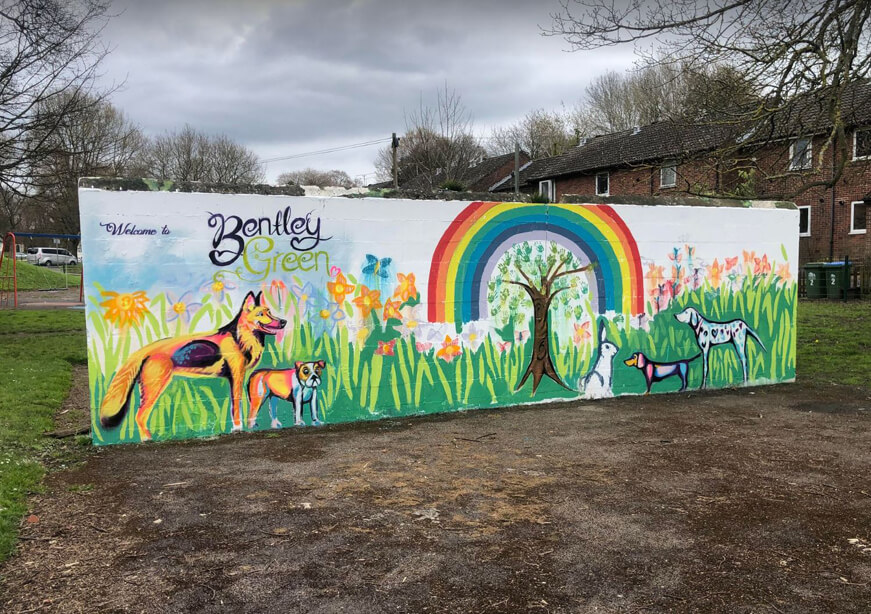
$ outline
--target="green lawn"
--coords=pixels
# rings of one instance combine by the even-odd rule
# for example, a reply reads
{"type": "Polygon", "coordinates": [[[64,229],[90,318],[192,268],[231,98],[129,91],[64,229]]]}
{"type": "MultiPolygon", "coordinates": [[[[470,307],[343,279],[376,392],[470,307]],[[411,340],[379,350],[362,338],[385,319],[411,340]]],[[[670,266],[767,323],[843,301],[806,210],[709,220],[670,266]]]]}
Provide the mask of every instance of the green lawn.
{"type": "MultiPolygon", "coordinates": [[[[39,489],[44,470],[41,459],[54,443],[42,438],[42,432],[52,429],[52,416],[62,403],[69,389],[72,365],[86,363],[84,312],[68,310],[45,311],[0,311],[0,561],[14,550],[18,524],[26,509],[26,497],[39,489]]],[[[868,374],[871,369],[871,302],[838,303],[801,301],[799,305],[797,367],[799,381],[814,384],[841,384],[868,386],[868,374]]]]}
{"type": "MultiPolygon", "coordinates": [[[[80,283],[81,266],[67,267],[66,277],[61,268],[40,267],[19,261],[16,265],[16,273],[19,290],[24,291],[58,289],[68,287],[78,287],[80,283]]],[[[11,275],[12,260],[4,258],[0,272],[0,276],[11,275]]],[[[6,288],[6,280],[3,280],[3,287],[6,288]]]]}
{"type": "Polygon", "coordinates": [[[797,349],[797,377],[800,382],[814,384],[842,384],[869,387],[869,373],[871,369],[871,301],[859,302],[800,301],[799,306],[797,349]]]}
{"type": "Polygon", "coordinates": [[[39,488],[44,469],[41,459],[53,442],[42,437],[43,432],[52,428],[53,414],[61,405],[70,387],[72,364],[86,362],[83,311],[0,311],[0,561],[9,555],[14,548],[18,524],[26,508],[26,496],[39,488]]]}

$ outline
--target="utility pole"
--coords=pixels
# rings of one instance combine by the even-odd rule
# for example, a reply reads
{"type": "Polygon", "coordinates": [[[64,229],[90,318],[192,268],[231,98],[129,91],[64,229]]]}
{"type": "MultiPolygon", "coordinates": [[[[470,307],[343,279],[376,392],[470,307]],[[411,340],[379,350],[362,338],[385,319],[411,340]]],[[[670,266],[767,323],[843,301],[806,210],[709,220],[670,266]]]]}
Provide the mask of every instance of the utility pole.
{"type": "Polygon", "coordinates": [[[398,153],[398,148],[400,139],[397,137],[395,131],[392,135],[392,141],[391,145],[392,151],[392,161],[393,181],[393,185],[394,189],[398,189],[398,165],[397,161],[398,153]]]}
{"type": "Polygon", "coordinates": [[[514,190],[515,198],[519,197],[519,193],[520,151],[520,147],[518,142],[515,142],[514,171],[514,190]]]}

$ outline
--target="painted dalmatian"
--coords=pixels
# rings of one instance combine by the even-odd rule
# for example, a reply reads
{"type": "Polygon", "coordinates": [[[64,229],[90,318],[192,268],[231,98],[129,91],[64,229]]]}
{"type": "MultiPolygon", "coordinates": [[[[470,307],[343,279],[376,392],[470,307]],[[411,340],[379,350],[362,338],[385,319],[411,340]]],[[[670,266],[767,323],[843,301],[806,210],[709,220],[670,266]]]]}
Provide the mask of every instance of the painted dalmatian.
{"type": "Polygon", "coordinates": [[[748,334],[754,338],[764,352],[765,347],[758,335],[741,318],[726,322],[718,322],[705,319],[695,308],[689,307],[674,316],[678,321],[687,324],[693,329],[698,345],[702,351],[703,357],[703,371],[702,388],[706,388],[707,378],[709,368],[708,357],[710,349],[714,346],[731,342],[735,347],[742,366],[744,384],[748,379],[748,368],[746,352],[746,342],[748,334]]]}

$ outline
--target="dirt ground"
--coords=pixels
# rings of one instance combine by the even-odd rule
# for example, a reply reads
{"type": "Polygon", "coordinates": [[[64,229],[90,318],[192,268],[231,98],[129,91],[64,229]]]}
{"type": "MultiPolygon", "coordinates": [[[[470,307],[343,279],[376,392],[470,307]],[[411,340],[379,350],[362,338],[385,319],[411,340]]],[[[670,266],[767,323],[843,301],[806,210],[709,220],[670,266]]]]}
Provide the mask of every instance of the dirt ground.
{"type": "MultiPolygon", "coordinates": [[[[113,447],[94,450],[75,468],[51,472],[45,493],[32,500],[32,516],[23,522],[21,551],[0,569],[0,611],[9,612],[575,612],[857,613],[871,611],[871,398],[866,390],[787,385],[747,390],[588,402],[225,437],[210,441],[113,447]]],[[[74,394],[66,408],[83,411],[82,394],[74,394]]]]}
{"type": "Polygon", "coordinates": [[[80,291],[78,287],[66,289],[37,291],[18,291],[18,307],[24,309],[55,309],[61,307],[83,307],[83,303],[79,299],[80,295],[80,291]]]}

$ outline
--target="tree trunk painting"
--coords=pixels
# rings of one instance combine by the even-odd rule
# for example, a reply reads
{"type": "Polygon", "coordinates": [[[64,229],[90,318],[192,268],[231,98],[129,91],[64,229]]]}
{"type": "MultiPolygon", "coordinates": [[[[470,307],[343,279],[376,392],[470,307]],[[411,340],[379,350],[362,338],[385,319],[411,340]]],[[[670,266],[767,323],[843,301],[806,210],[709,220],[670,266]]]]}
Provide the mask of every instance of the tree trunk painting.
{"type": "Polygon", "coordinates": [[[570,259],[560,259],[545,273],[541,273],[539,288],[523,270],[519,263],[515,263],[516,268],[525,281],[511,281],[507,282],[522,287],[527,293],[533,302],[533,352],[528,365],[515,391],[520,390],[531,375],[533,383],[533,394],[537,389],[542,379],[545,375],[564,388],[571,389],[562,380],[555,368],[550,351],[550,330],[548,312],[554,298],[561,292],[567,290],[568,286],[555,288],[554,284],[558,279],[583,272],[593,268],[594,263],[575,269],[560,271],[570,259]]]}

